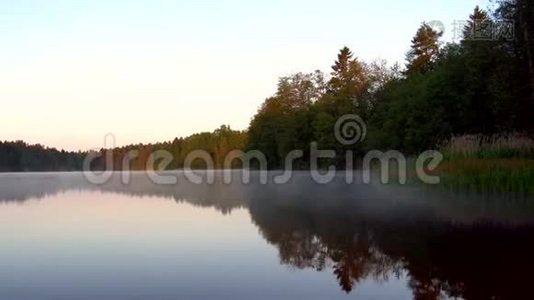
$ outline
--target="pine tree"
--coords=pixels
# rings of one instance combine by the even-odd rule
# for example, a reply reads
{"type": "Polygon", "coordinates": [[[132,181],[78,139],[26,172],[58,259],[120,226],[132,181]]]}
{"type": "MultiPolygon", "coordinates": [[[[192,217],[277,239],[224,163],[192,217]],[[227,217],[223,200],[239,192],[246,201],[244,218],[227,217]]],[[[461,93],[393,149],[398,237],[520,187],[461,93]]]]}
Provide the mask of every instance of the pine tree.
{"type": "Polygon", "coordinates": [[[425,23],[423,23],[412,40],[411,48],[407,55],[407,74],[419,73],[417,72],[424,73],[431,69],[433,62],[435,62],[439,54],[439,39],[442,35],[442,32],[438,33],[425,23]]]}
{"type": "Polygon", "coordinates": [[[490,40],[492,37],[492,26],[491,21],[487,12],[483,10],[478,6],[476,6],[473,12],[469,17],[469,19],[467,23],[463,29],[463,41],[482,40],[490,40]]]}
{"type": "Polygon", "coordinates": [[[338,104],[342,104],[342,112],[345,113],[351,112],[353,108],[365,105],[366,96],[369,90],[370,84],[369,73],[367,65],[361,62],[357,58],[353,58],[353,54],[348,47],[344,47],[339,53],[337,59],[332,67],[332,77],[329,82],[330,90],[332,97],[338,104]]]}

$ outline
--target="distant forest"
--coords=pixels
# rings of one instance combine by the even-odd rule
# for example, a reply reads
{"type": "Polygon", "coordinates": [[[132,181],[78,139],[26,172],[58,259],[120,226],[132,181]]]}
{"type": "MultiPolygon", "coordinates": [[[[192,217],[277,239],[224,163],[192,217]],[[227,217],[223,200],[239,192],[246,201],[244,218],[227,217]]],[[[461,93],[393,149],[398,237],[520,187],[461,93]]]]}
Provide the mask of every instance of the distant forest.
{"type": "MultiPolygon", "coordinates": [[[[467,134],[491,135],[517,133],[532,134],[534,125],[534,2],[527,0],[502,0],[493,11],[486,11],[477,7],[461,26],[461,41],[443,44],[440,40],[443,33],[430,24],[423,23],[416,31],[406,56],[406,64],[390,66],[383,59],[364,63],[347,46],[340,50],[329,75],[318,71],[311,73],[299,73],[280,78],[276,93],[265,100],[252,120],[247,131],[235,131],[224,125],[213,132],[204,132],[162,143],[133,145],[112,149],[102,149],[101,152],[112,151],[114,155],[114,169],[121,170],[124,154],[129,150],[139,150],[139,158],[132,160],[131,169],[143,169],[151,151],[162,149],[171,152],[175,157],[169,168],[174,169],[182,167],[185,156],[189,151],[200,149],[207,151],[212,156],[216,167],[222,167],[222,158],[232,149],[259,150],[266,155],[270,167],[280,167],[289,150],[300,149],[305,153],[299,165],[305,169],[310,143],[316,141],[320,149],[351,150],[357,155],[371,149],[395,149],[407,154],[413,154],[423,150],[439,148],[442,143],[452,137],[467,134]],[[364,142],[349,146],[343,146],[335,140],[333,130],[336,120],[344,114],[357,114],[367,122],[368,132],[364,142]]],[[[80,170],[85,153],[60,151],[38,145],[30,145],[20,142],[0,142],[0,171],[80,170]]],[[[345,157],[339,156],[328,163],[342,164],[345,157]]],[[[103,160],[95,162],[94,169],[103,168],[103,160]]]]}
{"type": "Polygon", "coordinates": [[[61,151],[54,148],[48,148],[41,145],[30,145],[22,141],[10,142],[0,142],[0,172],[40,171],[70,171],[81,170],[82,164],[85,154],[81,152],[69,152],[62,150],[61,151]]]}
{"type": "MultiPolygon", "coordinates": [[[[135,170],[144,170],[150,154],[157,150],[165,150],[170,152],[175,158],[167,168],[172,169],[182,168],[184,160],[187,154],[194,150],[204,150],[212,156],[216,168],[220,168],[223,164],[223,159],[228,152],[235,149],[244,149],[246,145],[246,132],[232,130],[224,125],[212,132],[197,133],[185,138],[176,138],[172,141],[152,144],[139,144],[109,149],[100,149],[101,158],[96,160],[91,166],[92,169],[101,170],[105,169],[105,160],[106,152],[113,152],[113,170],[121,170],[124,156],[131,150],[138,150],[138,156],[131,160],[130,169],[135,170]]],[[[60,151],[54,148],[46,148],[40,145],[29,145],[21,141],[15,142],[0,142],[0,171],[77,171],[82,170],[83,162],[88,152],[72,152],[60,151]]],[[[202,165],[196,166],[192,167],[205,167],[202,165]]]]}

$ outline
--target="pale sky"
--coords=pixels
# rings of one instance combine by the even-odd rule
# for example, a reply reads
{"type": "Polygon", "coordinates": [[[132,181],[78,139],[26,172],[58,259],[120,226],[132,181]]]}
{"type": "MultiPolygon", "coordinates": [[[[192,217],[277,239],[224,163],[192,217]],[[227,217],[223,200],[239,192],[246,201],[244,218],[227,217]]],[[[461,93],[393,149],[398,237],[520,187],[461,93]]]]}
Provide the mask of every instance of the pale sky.
{"type": "Polygon", "coordinates": [[[444,42],[453,39],[453,21],[466,19],[477,3],[484,8],[488,6],[487,0],[441,0],[297,1],[281,0],[257,1],[238,0],[230,1],[26,1],[0,1],[0,140],[22,140],[70,150],[101,148],[106,133],[113,133],[118,145],[164,141],[202,131],[211,131],[223,124],[228,124],[235,129],[246,129],[251,118],[265,98],[274,93],[278,77],[300,71],[309,73],[317,68],[328,73],[340,47],[347,46],[360,58],[368,61],[378,58],[402,62],[415,32],[423,21],[440,20],[445,26],[444,42]]]}

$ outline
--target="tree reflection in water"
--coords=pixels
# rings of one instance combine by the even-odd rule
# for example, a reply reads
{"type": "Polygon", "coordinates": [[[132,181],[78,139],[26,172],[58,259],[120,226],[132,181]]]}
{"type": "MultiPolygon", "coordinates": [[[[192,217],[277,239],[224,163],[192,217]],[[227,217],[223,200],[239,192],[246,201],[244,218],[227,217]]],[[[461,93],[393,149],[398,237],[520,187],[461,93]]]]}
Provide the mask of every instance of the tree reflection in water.
{"type": "Polygon", "coordinates": [[[522,299],[529,295],[534,267],[534,216],[531,199],[504,199],[481,195],[459,195],[435,190],[427,191],[419,188],[348,185],[338,182],[325,186],[313,184],[305,175],[284,186],[231,183],[233,184],[195,185],[181,179],[179,186],[157,186],[140,174],[134,176],[131,184],[123,185],[116,179],[99,187],[88,184],[78,175],[36,175],[32,180],[0,179],[0,201],[23,201],[71,189],[96,190],[134,195],[155,195],[206,207],[213,207],[226,214],[239,207],[247,208],[253,222],[267,241],[278,249],[280,262],[293,268],[331,272],[338,282],[341,289],[348,293],[358,287],[358,283],[369,278],[379,281],[386,281],[392,276],[407,276],[414,299],[438,299],[444,297],[461,297],[467,299],[522,299]]]}
{"type": "Polygon", "coordinates": [[[249,207],[253,220],[257,224],[265,238],[279,249],[281,263],[300,268],[313,268],[319,270],[331,269],[343,291],[350,292],[363,279],[387,280],[389,276],[398,276],[405,271],[410,279],[409,284],[415,299],[439,299],[442,295],[472,299],[515,299],[528,295],[534,264],[534,227],[530,225],[512,226],[504,224],[496,224],[488,220],[467,224],[456,224],[450,221],[433,221],[431,215],[405,218],[395,217],[390,219],[370,214],[355,205],[336,208],[313,205],[291,207],[276,205],[271,201],[252,201],[249,207]]]}

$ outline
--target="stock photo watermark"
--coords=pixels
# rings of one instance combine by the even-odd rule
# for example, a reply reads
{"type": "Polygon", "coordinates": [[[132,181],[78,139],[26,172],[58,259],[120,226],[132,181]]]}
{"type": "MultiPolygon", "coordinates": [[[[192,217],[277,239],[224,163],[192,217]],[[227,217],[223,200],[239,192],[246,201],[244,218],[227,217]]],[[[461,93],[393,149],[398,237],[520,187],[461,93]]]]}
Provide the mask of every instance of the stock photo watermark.
{"type": "Polygon", "coordinates": [[[457,20],[453,22],[453,40],[455,41],[461,39],[472,41],[490,41],[505,40],[509,41],[515,39],[514,20],[481,20],[477,21],[463,20],[457,20]]]}
{"type": "MultiPolygon", "coordinates": [[[[510,41],[515,38],[515,22],[512,20],[491,20],[479,20],[475,21],[471,20],[454,20],[451,25],[452,40],[455,41],[463,40],[470,41],[492,41],[503,40],[510,41]]],[[[433,30],[439,34],[444,34],[446,31],[446,26],[441,20],[431,20],[431,21],[424,22],[433,30]]]]}
{"type": "MultiPolygon", "coordinates": [[[[353,114],[347,114],[338,118],[334,126],[333,135],[338,143],[348,149],[341,153],[333,149],[319,149],[318,142],[311,142],[308,149],[296,149],[288,152],[284,159],[284,164],[280,174],[270,177],[268,161],[263,151],[255,150],[244,151],[239,149],[231,150],[225,155],[222,168],[216,169],[214,159],[209,152],[199,149],[188,152],[185,157],[183,166],[180,170],[186,180],[194,184],[213,184],[216,180],[221,180],[221,176],[215,176],[222,174],[222,182],[229,185],[235,178],[236,170],[240,172],[239,180],[244,184],[251,183],[251,174],[257,175],[256,183],[265,184],[286,184],[292,179],[296,172],[295,165],[296,161],[304,158],[305,150],[309,153],[309,169],[299,171],[309,172],[310,177],[318,184],[327,184],[331,182],[337,177],[342,176],[345,182],[349,184],[356,182],[356,174],[363,184],[371,184],[377,177],[383,185],[393,181],[406,185],[408,172],[407,157],[398,150],[369,150],[360,158],[361,168],[355,168],[354,157],[356,152],[349,148],[364,141],[367,135],[367,125],[360,116],[353,114]],[[333,164],[325,166],[319,162],[342,158],[345,164],[340,167],[333,164]],[[201,170],[193,168],[194,161],[200,161],[204,163],[205,168],[201,170]],[[242,168],[234,168],[237,161],[242,168]]],[[[111,133],[105,136],[103,151],[92,151],[85,157],[83,165],[83,175],[91,184],[103,184],[111,180],[114,173],[114,161],[115,138],[111,133]],[[104,170],[94,170],[91,165],[97,160],[104,160],[104,170]]],[[[151,151],[148,157],[144,169],[150,180],[155,184],[170,185],[179,183],[177,173],[169,172],[164,172],[175,158],[171,152],[161,149],[151,151]]],[[[440,178],[432,173],[439,165],[443,159],[443,155],[439,151],[433,150],[426,150],[415,157],[415,165],[412,169],[419,180],[426,184],[436,184],[440,183],[440,178]]],[[[130,150],[122,154],[120,178],[123,184],[129,184],[131,179],[131,162],[140,156],[139,150],[130,150]]]]}

